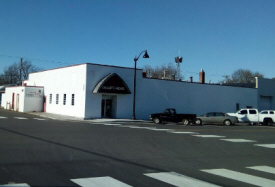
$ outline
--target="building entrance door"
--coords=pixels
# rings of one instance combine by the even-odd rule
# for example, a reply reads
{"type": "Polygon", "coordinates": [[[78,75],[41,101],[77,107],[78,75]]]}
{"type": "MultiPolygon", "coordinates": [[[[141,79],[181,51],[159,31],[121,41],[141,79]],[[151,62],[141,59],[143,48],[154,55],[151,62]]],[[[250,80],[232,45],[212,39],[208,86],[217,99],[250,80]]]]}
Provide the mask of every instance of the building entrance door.
{"type": "Polygon", "coordinates": [[[19,94],[17,94],[16,99],[16,110],[18,113],[19,109],[19,94]]]}
{"type": "Polygon", "coordinates": [[[112,99],[107,99],[103,98],[102,100],[101,111],[101,116],[104,117],[108,117],[108,118],[112,117],[112,99]]]}

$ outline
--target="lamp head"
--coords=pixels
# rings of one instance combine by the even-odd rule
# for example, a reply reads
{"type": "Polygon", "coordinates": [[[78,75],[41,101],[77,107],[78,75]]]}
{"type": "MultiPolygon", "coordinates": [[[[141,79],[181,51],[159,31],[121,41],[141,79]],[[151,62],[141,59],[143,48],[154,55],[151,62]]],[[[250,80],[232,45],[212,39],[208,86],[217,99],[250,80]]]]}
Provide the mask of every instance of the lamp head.
{"type": "Polygon", "coordinates": [[[145,50],[145,55],[144,53],[143,58],[149,58],[149,56],[147,52],[147,50],[145,50]]]}

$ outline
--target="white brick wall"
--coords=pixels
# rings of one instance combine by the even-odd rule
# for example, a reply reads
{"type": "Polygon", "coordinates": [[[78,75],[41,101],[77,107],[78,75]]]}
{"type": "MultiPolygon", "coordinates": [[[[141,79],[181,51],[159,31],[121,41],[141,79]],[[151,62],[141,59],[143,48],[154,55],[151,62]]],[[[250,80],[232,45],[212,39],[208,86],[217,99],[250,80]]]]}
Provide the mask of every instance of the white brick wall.
{"type": "Polygon", "coordinates": [[[46,98],[47,96],[47,101],[46,112],[59,114],[79,117],[84,118],[85,101],[86,85],[86,64],[82,64],[78,65],[61,68],[34,73],[29,74],[29,80],[26,84],[32,84],[35,86],[44,86],[44,91],[46,98]],[[75,94],[75,104],[73,107],[71,104],[72,94],[75,94]],[[66,105],[63,105],[63,97],[66,93],[66,105]],[[59,100],[58,104],[56,104],[56,94],[59,94],[59,100]],[[52,103],[50,103],[50,94],[52,94],[52,103]]]}
{"type": "Polygon", "coordinates": [[[14,109],[15,111],[24,112],[31,112],[35,111],[39,112],[43,111],[43,88],[41,87],[31,87],[17,86],[15,87],[7,87],[5,93],[6,94],[3,94],[2,102],[1,104],[4,109],[12,109],[12,102],[14,99],[14,109]],[[39,92],[40,90],[40,95],[34,94],[39,92]]]}

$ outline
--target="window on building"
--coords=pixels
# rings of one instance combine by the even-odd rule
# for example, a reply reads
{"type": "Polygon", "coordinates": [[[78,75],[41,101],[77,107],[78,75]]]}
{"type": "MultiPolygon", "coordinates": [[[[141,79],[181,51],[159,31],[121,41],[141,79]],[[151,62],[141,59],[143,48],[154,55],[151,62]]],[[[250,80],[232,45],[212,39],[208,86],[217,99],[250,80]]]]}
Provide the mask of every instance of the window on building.
{"type": "Polygon", "coordinates": [[[50,103],[51,105],[52,101],[52,94],[50,94],[49,104],[50,103]]]}
{"type": "Polygon", "coordinates": [[[59,102],[59,94],[56,94],[56,104],[60,103],[59,102]]]}
{"type": "Polygon", "coordinates": [[[240,104],[238,103],[236,103],[236,111],[240,110],[240,104]]]}
{"type": "Polygon", "coordinates": [[[72,104],[74,107],[75,101],[75,94],[72,94],[71,106],[72,104]]]}
{"type": "Polygon", "coordinates": [[[66,105],[66,94],[64,94],[63,101],[63,105],[66,105]]]}

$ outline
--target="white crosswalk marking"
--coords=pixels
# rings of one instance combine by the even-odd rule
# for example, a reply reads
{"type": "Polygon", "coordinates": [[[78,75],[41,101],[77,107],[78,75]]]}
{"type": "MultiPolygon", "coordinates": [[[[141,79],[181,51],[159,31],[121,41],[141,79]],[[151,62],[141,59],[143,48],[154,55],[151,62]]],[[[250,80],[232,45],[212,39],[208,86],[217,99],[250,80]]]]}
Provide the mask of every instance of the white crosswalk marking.
{"type": "Polygon", "coordinates": [[[155,173],[143,174],[147,176],[161,181],[178,187],[217,187],[219,186],[209,183],[193,178],[186,176],[173,172],[164,172],[160,173],[155,173]]]}
{"type": "Polygon", "coordinates": [[[0,119],[6,119],[8,117],[0,116],[0,119]]]}
{"type": "Polygon", "coordinates": [[[247,168],[256,170],[268,173],[275,174],[275,168],[274,167],[264,166],[254,166],[252,167],[247,167],[247,168]]]}
{"type": "Polygon", "coordinates": [[[252,142],[258,142],[253,140],[239,139],[222,139],[220,140],[226,141],[238,143],[252,142]]]}
{"type": "Polygon", "coordinates": [[[13,118],[20,119],[24,119],[24,120],[29,118],[21,117],[15,117],[13,118]]]}
{"type": "Polygon", "coordinates": [[[121,182],[111,177],[107,177],[102,177],[88,178],[72,179],[70,180],[77,184],[83,187],[131,187],[131,186],[121,182]]]}
{"type": "Polygon", "coordinates": [[[275,148],[275,144],[255,144],[255,146],[259,146],[267,148],[275,148]]]}
{"type": "Polygon", "coordinates": [[[231,179],[254,185],[265,187],[274,187],[275,185],[275,181],[259,177],[251,175],[238,172],[230,170],[224,169],[208,169],[206,170],[201,170],[201,171],[216,175],[231,179]]]}
{"type": "Polygon", "coordinates": [[[205,138],[224,138],[225,136],[211,135],[193,135],[193,136],[205,138]]]}
{"type": "Polygon", "coordinates": [[[12,187],[14,186],[23,187],[31,187],[27,184],[25,183],[17,183],[19,184],[13,183],[9,183],[11,184],[0,185],[0,187],[10,187],[8,186],[12,187]]]}

